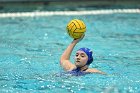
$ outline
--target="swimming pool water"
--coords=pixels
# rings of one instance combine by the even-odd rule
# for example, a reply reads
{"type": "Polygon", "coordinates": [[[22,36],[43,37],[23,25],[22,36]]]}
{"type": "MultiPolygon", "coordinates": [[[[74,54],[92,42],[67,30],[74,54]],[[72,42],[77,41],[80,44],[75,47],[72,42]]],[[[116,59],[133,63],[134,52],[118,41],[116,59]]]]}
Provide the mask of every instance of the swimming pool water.
{"type": "Polygon", "coordinates": [[[140,53],[140,21],[139,14],[110,14],[108,15],[92,15],[70,16],[58,16],[36,17],[31,17],[9,18],[0,18],[0,93],[52,93],[56,92],[63,93],[140,93],[140,53]],[[56,75],[63,71],[59,64],[59,59],[64,50],[67,46],[72,40],[67,34],[65,28],[67,23],[74,18],[78,18],[83,20],[87,26],[87,30],[85,38],[76,46],[72,54],[71,59],[73,61],[74,52],[81,47],[87,47],[91,48],[94,52],[94,62],[89,66],[95,68],[104,71],[109,75],[90,74],[83,76],[78,77],[72,76],[62,76],[56,75]]]}

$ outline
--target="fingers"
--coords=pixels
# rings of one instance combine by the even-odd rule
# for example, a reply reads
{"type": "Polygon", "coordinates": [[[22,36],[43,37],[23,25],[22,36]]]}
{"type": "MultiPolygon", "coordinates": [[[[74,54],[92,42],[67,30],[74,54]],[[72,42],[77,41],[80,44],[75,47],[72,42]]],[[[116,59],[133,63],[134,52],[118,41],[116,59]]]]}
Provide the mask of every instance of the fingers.
{"type": "Polygon", "coordinates": [[[81,37],[83,39],[85,35],[84,33],[81,37]]]}
{"type": "Polygon", "coordinates": [[[80,38],[76,39],[73,40],[77,42],[78,42],[82,40],[84,38],[85,34],[83,34],[80,38]]]}

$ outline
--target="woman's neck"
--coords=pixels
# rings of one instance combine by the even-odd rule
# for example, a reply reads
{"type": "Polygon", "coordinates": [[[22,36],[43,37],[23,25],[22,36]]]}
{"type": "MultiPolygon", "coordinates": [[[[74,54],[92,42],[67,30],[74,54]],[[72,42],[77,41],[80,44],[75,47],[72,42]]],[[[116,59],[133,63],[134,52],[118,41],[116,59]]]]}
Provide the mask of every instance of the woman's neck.
{"type": "Polygon", "coordinates": [[[87,64],[86,66],[81,67],[77,67],[77,69],[79,69],[81,71],[86,71],[88,68],[87,64]]]}

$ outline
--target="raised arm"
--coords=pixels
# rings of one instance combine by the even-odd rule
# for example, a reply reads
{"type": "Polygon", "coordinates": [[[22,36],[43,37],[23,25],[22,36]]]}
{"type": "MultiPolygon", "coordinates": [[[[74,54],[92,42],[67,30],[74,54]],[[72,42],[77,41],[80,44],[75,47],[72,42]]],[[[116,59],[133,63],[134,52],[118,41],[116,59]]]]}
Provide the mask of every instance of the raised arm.
{"type": "Polygon", "coordinates": [[[66,70],[71,70],[75,68],[76,68],[76,66],[70,62],[70,57],[73,50],[73,49],[78,42],[83,39],[84,36],[83,36],[79,39],[74,39],[69,45],[66,49],[61,56],[60,61],[61,66],[66,70]]]}

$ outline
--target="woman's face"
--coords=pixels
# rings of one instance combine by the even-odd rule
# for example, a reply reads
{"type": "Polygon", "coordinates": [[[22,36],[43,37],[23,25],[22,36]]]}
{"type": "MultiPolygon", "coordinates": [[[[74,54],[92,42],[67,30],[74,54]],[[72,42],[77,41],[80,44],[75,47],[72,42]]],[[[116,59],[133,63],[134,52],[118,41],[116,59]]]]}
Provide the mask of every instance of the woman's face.
{"type": "Polygon", "coordinates": [[[88,57],[85,52],[79,50],[79,51],[76,52],[75,59],[75,64],[77,67],[81,67],[85,65],[87,63],[88,59],[88,57]]]}

